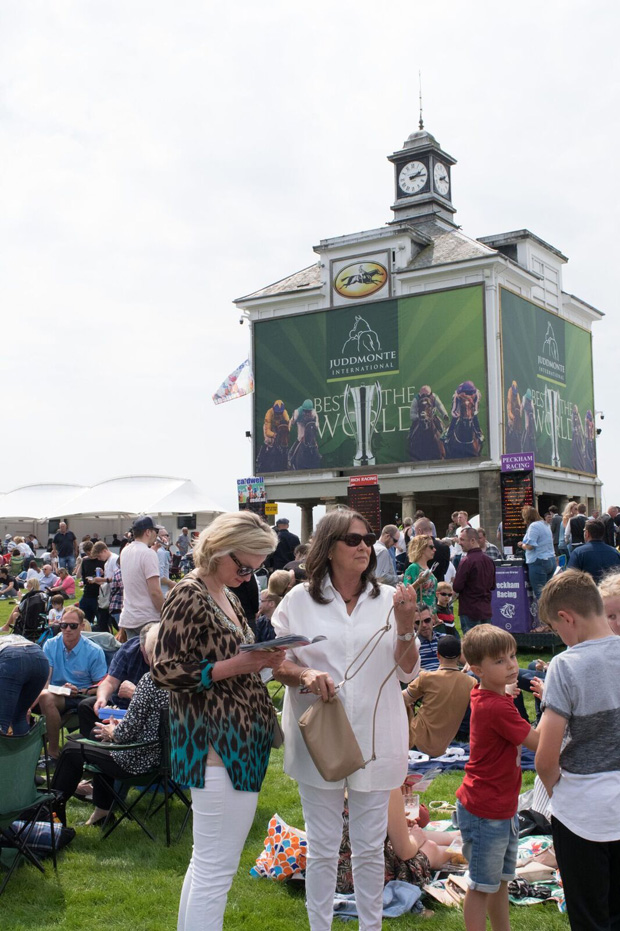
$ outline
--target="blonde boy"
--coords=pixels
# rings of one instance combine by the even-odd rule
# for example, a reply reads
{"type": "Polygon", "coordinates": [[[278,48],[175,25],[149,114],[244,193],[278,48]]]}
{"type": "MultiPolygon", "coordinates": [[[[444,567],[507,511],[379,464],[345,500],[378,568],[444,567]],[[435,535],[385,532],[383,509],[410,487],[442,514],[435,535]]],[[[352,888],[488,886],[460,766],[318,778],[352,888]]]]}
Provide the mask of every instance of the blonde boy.
{"type": "Polygon", "coordinates": [[[536,769],[551,798],[552,825],[555,850],[564,887],[568,915],[573,931],[616,928],[620,919],[620,638],[611,631],[600,594],[591,575],[575,570],[569,570],[547,582],[539,602],[539,617],[558,633],[569,649],[552,659],[546,676],[543,700],[543,713],[539,728],[540,740],[536,758],[536,769]]]}
{"type": "Polygon", "coordinates": [[[471,691],[470,759],[466,766],[464,779],[456,794],[458,822],[463,838],[463,851],[468,860],[468,888],[464,904],[464,917],[467,931],[485,931],[487,913],[494,931],[509,931],[508,882],[514,878],[518,844],[517,804],[521,783],[521,744],[534,751],[538,743],[538,735],[516,710],[512,696],[506,692],[516,684],[519,669],[514,638],[507,632],[490,624],[481,624],[468,632],[462,642],[463,654],[480,685],[471,691]]]}

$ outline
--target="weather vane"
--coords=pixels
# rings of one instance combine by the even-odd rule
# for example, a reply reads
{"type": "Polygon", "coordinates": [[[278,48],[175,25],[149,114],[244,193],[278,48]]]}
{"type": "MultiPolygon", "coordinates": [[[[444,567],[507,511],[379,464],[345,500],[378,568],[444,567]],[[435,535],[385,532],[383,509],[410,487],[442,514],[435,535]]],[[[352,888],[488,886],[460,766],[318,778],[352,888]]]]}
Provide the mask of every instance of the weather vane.
{"type": "Polygon", "coordinates": [[[423,117],[422,96],[421,73],[421,69],[419,72],[419,131],[424,129],[423,117]]]}

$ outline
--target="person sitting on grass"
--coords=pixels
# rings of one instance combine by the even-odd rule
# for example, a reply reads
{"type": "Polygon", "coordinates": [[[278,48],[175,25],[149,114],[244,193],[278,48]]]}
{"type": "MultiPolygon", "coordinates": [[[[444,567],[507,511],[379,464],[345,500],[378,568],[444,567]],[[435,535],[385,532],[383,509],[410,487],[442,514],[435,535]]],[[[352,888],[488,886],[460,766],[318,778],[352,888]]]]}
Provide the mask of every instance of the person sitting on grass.
{"type": "Polygon", "coordinates": [[[259,595],[260,615],[255,619],[256,633],[256,642],[266,642],[275,639],[276,635],[271,623],[271,619],[275,611],[282,599],[277,595],[272,593],[267,590],[263,590],[259,595]]]}
{"type": "Polygon", "coordinates": [[[59,595],[54,595],[51,599],[51,607],[48,614],[48,623],[54,635],[59,632],[59,626],[64,614],[64,599],[59,595]]]}
{"type": "Polygon", "coordinates": [[[15,578],[9,573],[9,569],[3,566],[0,570],[0,600],[6,600],[10,598],[16,598],[19,591],[15,578]]]}
{"type": "Polygon", "coordinates": [[[85,695],[94,693],[98,684],[106,675],[107,667],[104,651],[92,641],[82,636],[85,625],[84,613],[76,606],[71,604],[66,610],[62,620],[59,625],[61,633],[45,642],[43,649],[50,663],[50,677],[47,684],[69,689],[70,695],[56,694],[47,687],[40,694],[37,705],[46,718],[49,757],[54,761],[58,759],[61,716],[65,711],[75,711],[85,695]]]}
{"type": "Polygon", "coordinates": [[[436,606],[435,611],[438,623],[435,628],[440,632],[445,633],[460,639],[459,633],[455,623],[453,608],[454,593],[450,582],[443,581],[437,584],[436,595],[436,606]]]}
{"type": "Polygon", "coordinates": [[[419,640],[419,652],[421,665],[424,670],[431,671],[439,669],[438,649],[438,645],[443,637],[447,635],[437,632],[433,627],[433,616],[430,609],[426,604],[422,604],[418,609],[416,620],[416,630],[419,640]]]}
{"type": "Polygon", "coordinates": [[[539,615],[560,637],[569,649],[552,659],[545,680],[542,717],[539,727],[540,741],[536,756],[536,769],[551,799],[552,827],[555,851],[562,879],[570,924],[573,929],[608,929],[618,926],[618,873],[620,866],[620,811],[616,802],[620,795],[620,755],[618,749],[617,730],[620,719],[620,640],[611,630],[601,595],[590,574],[570,569],[546,583],[539,602],[539,615]]]}
{"type": "MultiPolygon", "coordinates": [[[[92,798],[95,808],[84,825],[96,827],[102,826],[108,817],[113,801],[111,786],[115,780],[147,772],[157,767],[161,759],[161,743],[156,743],[148,747],[126,750],[114,750],[113,743],[120,744],[158,740],[161,712],[169,709],[169,692],[156,687],[148,670],[140,679],[128,707],[125,717],[121,720],[112,719],[95,725],[95,737],[110,745],[98,747],[83,746],[73,739],[69,738],[59,758],[51,785],[52,789],[59,793],[60,801],[58,815],[66,825],[65,803],[75,792],[81,779],[84,763],[92,763],[98,770],[93,778],[93,793],[92,798]]],[[[160,624],[151,623],[144,639],[144,650],[147,663],[151,661],[160,624]]]]}
{"type": "Polygon", "coordinates": [[[76,588],[75,583],[75,579],[71,576],[66,568],[60,568],[58,571],[58,583],[48,589],[48,593],[52,595],[60,594],[66,601],[72,599],[75,595],[76,588]]]}
{"type": "Polygon", "coordinates": [[[435,671],[422,670],[419,676],[403,690],[403,697],[409,713],[409,745],[434,758],[443,755],[451,741],[457,736],[469,707],[471,690],[476,686],[475,679],[461,671],[458,663],[461,656],[461,642],[457,638],[447,635],[442,637],[437,646],[439,668],[435,671]]]}
{"type": "Polygon", "coordinates": [[[485,931],[487,913],[494,931],[506,931],[510,928],[508,884],[515,876],[518,842],[517,806],[522,777],[520,762],[521,744],[534,751],[538,745],[538,733],[518,714],[511,695],[505,693],[516,685],[518,670],[515,639],[508,632],[489,624],[481,624],[469,630],[462,642],[463,653],[479,684],[471,693],[470,754],[463,781],[457,792],[457,817],[463,840],[463,853],[470,865],[467,875],[468,887],[464,902],[464,918],[467,931],[485,931]]]}

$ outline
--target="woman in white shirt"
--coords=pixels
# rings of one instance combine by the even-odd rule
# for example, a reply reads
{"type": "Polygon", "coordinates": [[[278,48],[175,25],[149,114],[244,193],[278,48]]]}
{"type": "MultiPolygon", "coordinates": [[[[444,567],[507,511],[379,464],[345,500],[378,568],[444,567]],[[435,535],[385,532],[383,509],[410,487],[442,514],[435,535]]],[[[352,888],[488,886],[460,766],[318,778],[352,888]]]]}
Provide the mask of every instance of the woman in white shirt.
{"type": "Polygon", "coordinates": [[[376,538],[366,520],[357,513],[345,508],[330,511],[318,524],[306,562],[308,582],[289,591],[271,620],[277,635],[301,634],[311,638],[321,634],[327,639],[289,652],[276,677],[287,685],[282,724],[285,734],[285,772],[298,781],[308,838],[306,892],[311,931],[328,931],[331,927],[345,787],[347,786],[354,881],[361,931],[378,931],[381,927],[384,870],[383,847],[386,834],[390,790],[401,785],[407,773],[408,729],[399,680],[410,681],[418,674],[420,664],[414,629],[416,593],[413,587],[379,585],[374,578],[376,556],[373,547],[376,538]],[[380,684],[398,663],[380,698],[376,718],[376,759],[341,782],[326,782],[313,764],[298,727],[298,718],[316,700],[330,701],[349,666],[375,633],[384,626],[393,605],[392,628],[380,639],[374,652],[364,651],[362,658],[369,657],[357,675],[345,684],[339,694],[365,760],[371,759],[373,738],[373,714],[380,684]]]}

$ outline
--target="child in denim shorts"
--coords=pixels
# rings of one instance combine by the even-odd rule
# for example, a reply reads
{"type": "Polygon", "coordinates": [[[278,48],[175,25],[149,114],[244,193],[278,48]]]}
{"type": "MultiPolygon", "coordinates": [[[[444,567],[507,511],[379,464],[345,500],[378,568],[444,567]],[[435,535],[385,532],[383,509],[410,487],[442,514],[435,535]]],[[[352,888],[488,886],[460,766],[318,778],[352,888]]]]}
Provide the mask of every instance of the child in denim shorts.
{"type": "Polygon", "coordinates": [[[471,692],[470,757],[466,766],[464,779],[456,794],[458,821],[463,840],[463,852],[469,863],[467,891],[464,904],[464,918],[467,931],[485,931],[487,913],[494,931],[506,931],[510,928],[508,893],[508,882],[514,878],[518,845],[517,808],[522,776],[520,762],[522,744],[534,751],[538,745],[538,733],[519,715],[510,692],[516,683],[519,669],[514,638],[506,631],[489,624],[481,624],[468,632],[463,640],[463,654],[480,685],[471,692]]]}

